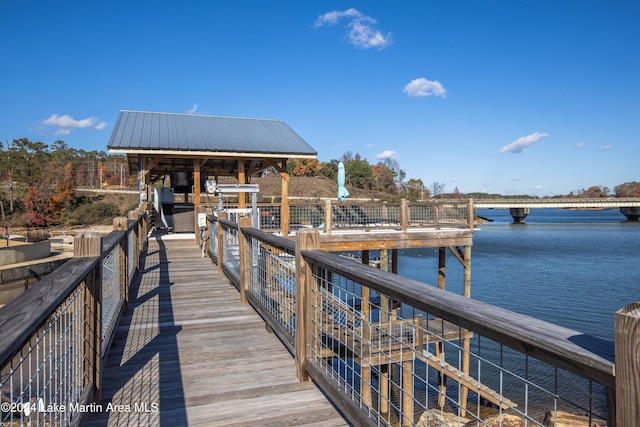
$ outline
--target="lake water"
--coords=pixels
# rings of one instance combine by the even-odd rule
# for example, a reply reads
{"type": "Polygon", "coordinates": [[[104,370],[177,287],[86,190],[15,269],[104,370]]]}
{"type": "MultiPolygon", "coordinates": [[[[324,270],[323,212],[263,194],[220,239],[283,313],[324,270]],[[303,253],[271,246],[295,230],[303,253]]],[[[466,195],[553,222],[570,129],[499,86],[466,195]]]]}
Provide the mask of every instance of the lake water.
{"type": "MultiPolygon", "coordinates": [[[[532,209],[524,224],[514,224],[508,210],[479,210],[477,214],[495,221],[481,225],[475,233],[472,250],[471,293],[473,298],[608,340],[614,340],[614,312],[640,298],[640,222],[629,222],[618,210],[588,211],[548,209],[532,209]]],[[[437,286],[437,250],[432,249],[403,250],[399,255],[399,275],[437,286]]],[[[454,257],[448,253],[447,264],[447,289],[462,294],[462,267],[454,257]]]]}
{"type": "MultiPolygon", "coordinates": [[[[479,210],[477,214],[495,221],[479,226],[474,235],[471,271],[471,294],[472,298],[553,323],[609,341],[614,339],[614,313],[632,302],[640,300],[640,222],[629,222],[618,210],[586,211],[547,209],[532,209],[524,224],[514,224],[508,210],[479,210]]],[[[399,253],[399,274],[437,287],[437,248],[404,250],[399,253]]],[[[572,380],[560,380],[562,394],[584,408],[592,407],[602,414],[606,412],[603,389],[588,390],[589,385],[578,385],[572,380]]],[[[463,267],[447,250],[446,289],[462,295],[463,279],[463,267]]],[[[548,371],[529,365],[529,374],[536,377],[536,383],[553,390],[553,375],[548,371]]],[[[513,353],[515,367],[519,363],[513,353]]]]}

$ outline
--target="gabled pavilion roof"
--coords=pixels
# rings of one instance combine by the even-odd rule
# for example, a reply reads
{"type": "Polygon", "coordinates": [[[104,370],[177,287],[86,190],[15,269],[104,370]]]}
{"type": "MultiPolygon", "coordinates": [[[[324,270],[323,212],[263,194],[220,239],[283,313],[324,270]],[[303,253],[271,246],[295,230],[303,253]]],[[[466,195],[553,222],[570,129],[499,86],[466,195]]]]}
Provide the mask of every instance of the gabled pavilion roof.
{"type": "Polygon", "coordinates": [[[274,160],[284,160],[292,158],[316,158],[317,152],[282,120],[261,119],[134,111],[122,110],[119,115],[107,146],[110,152],[127,154],[131,171],[137,168],[139,156],[151,156],[161,160],[156,161],[155,172],[181,170],[192,162],[188,160],[199,158],[206,162],[206,167],[233,172],[232,159],[243,160],[251,163],[250,169],[255,172],[265,168],[272,164],[274,160]]]}

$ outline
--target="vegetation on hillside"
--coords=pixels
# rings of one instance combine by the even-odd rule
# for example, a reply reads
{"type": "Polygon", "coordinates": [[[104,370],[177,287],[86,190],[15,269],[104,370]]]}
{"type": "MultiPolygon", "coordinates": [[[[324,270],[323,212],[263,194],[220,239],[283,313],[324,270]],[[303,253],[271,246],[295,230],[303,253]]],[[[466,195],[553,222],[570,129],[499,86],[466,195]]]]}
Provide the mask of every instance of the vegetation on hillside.
{"type": "MultiPolygon", "coordinates": [[[[135,185],[135,177],[130,177],[125,157],[109,155],[102,151],[87,151],[70,148],[64,141],[58,140],[50,145],[21,138],[0,145],[0,220],[4,226],[41,226],[91,224],[107,221],[130,208],[131,202],[125,202],[126,206],[104,201],[95,203],[90,197],[78,195],[78,188],[96,188],[135,185]]],[[[300,195],[307,197],[331,197],[337,192],[333,188],[337,177],[339,161],[345,165],[346,183],[353,197],[379,199],[393,201],[405,198],[411,201],[424,200],[433,197],[463,198],[470,197],[475,199],[507,197],[497,194],[473,193],[463,193],[457,187],[448,193],[444,183],[436,180],[427,186],[421,179],[407,177],[405,172],[392,156],[372,164],[359,154],[348,151],[339,159],[334,159],[324,163],[314,159],[293,160],[288,163],[288,172],[293,177],[291,187],[295,188],[294,182],[298,176],[301,180],[316,178],[301,185],[300,195]]],[[[606,187],[596,186],[578,190],[562,197],[598,198],[603,197],[640,197],[640,182],[627,182],[617,186],[612,190],[606,187]]],[[[262,178],[267,185],[269,176],[278,173],[272,168],[265,171],[262,178]]],[[[520,195],[511,197],[523,198],[532,196],[520,195]]]]}
{"type": "Polygon", "coordinates": [[[103,202],[89,208],[84,206],[92,203],[91,199],[77,194],[77,187],[99,188],[110,185],[129,185],[129,176],[125,158],[121,156],[110,156],[103,152],[78,150],[71,148],[63,141],[56,141],[50,146],[41,142],[33,142],[23,138],[4,144],[0,143],[0,217],[5,225],[20,226],[50,226],[60,224],[89,224],[100,222],[109,214],[109,222],[118,211],[118,207],[111,203],[103,202]]]}

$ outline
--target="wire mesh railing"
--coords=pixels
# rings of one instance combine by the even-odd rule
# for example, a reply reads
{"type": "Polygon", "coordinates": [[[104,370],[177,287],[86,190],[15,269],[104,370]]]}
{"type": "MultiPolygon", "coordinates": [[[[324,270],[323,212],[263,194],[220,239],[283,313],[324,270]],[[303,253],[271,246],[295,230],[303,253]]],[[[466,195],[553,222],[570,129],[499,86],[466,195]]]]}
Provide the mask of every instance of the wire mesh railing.
{"type": "Polygon", "coordinates": [[[340,389],[379,425],[417,425],[428,420],[454,421],[458,426],[473,422],[479,425],[489,425],[489,419],[517,418],[522,425],[539,426],[548,425],[549,415],[562,411],[578,414],[588,414],[590,425],[606,422],[606,409],[593,404],[599,400],[592,382],[545,364],[525,354],[518,353],[497,342],[484,338],[437,316],[403,303],[397,307],[381,304],[382,299],[379,293],[324,268],[316,268],[312,287],[310,352],[308,356],[340,389]]]}
{"type": "Polygon", "coordinates": [[[292,202],[288,204],[287,218],[283,218],[283,210],[281,204],[258,204],[260,229],[273,232],[282,231],[282,224],[285,220],[289,230],[294,231],[298,229],[311,228],[320,229],[328,231],[334,230],[401,228],[401,229],[426,227],[433,228],[473,228],[473,203],[471,199],[456,201],[408,202],[404,200],[398,203],[358,202],[347,201],[341,202],[329,200],[316,202],[292,202]]]}
{"type": "MultiPolygon", "coordinates": [[[[515,313],[370,267],[322,250],[318,230],[307,230],[297,233],[295,241],[252,228],[247,224],[232,224],[218,220],[230,243],[221,245],[223,251],[231,251],[231,255],[219,254],[225,264],[228,259],[236,268],[238,285],[242,293],[295,356],[299,378],[311,377],[354,424],[361,425],[500,425],[559,426],[569,422],[592,426],[615,425],[616,382],[613,360],[613,344],[556,325],[515,313]],[[313,244],[300,244],[314,234],[313,244]]],[[[471,216],[462,204],[455,209],[460,224],[471,216]]],[[[424,224],[433,221],[432,212],[412,220],[424,224]]],[[[440,206],[437,215],[449,208],[440,206]]]]}
{"type": "Polygon", "coordinates": [[[136,219],[128,222],[126,218],[114,218],[114,232],[103,238],[95,233],[82,233],[75,238],[73,258],[15,299],[0,309],[0,425],[61,426],[78,424],[91,403],[100,399],[102,376],[102,363],[114,334],[118,319],[126,303],[131,277],[131,258],[136,265],[145,242],[138,236],[146,235],[146,220],[144,215],[136,214],[136,219]]]}

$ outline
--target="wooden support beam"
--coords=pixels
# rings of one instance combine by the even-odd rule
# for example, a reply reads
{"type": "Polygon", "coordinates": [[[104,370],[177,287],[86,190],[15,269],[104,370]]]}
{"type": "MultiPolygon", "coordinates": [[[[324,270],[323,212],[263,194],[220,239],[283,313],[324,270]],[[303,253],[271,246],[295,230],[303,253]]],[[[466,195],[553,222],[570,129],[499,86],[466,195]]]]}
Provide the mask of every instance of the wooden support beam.
{"type": "Polygon", "coordinates": [[[311,303],[312,294],[311,289],[315,280],[313,275],[312,266],[306,262],[301,252],[304,250],[319,249],[319,234],[317,230],[309,229],[298,230],[296,236],[295,257],[297,274],[296,279],[295,335],[295,356],[296,370],[298,378],[301,382],[307,381],[310,379],[306,369],[307,348],[311,345],[312,338],[310,332],[312,325],[312,320],[308,318],[307,313],[312,312],[311,303]]]}
{"type": "Polygon", "coordinates": [[[438,289],[446,289],[446,248],[442,247],[438,247],[438,289]]]}
{"type": "Polygon", "coordinates": [[[408,203],[407,199],[402,198],[404,199],[401,199],[401,209],[400,213],[401,231],[406,232],[408,227],[410,215],[408,203]]]}
{"type": "MultiPolygon", "coordinates": [[[[243,185],[247,183],[246,178],[245,164],[243,159],[238,159],[237,162],[238,169],[238,173],[237,177],[239,184],[243,185]]],[[[242,209],[246,208],[246,193],[239,193],[238,197],[239,199],[238,208],[242,209]]]]}
{"type": "Polygon", "coordinates": [[[194,219],[194,227],[196,242],[199,247],[202,243],[202,239],[199,230],[197,218],[200,211],[199,209],[201,205],[201,190],[200,186],[201,178],[201,159],[197,158],[193,160],[194,174],[194,188],[193,192],[194,212],[193,211],[194,219]]]}
{"type": "Polygon", "coordinates": [[[283,236],[287,236],[289,233],[289,182],[290,178],[288,173],[286,171],[286,166],[285,168],[285,172],[280,172],[281,176],[281,227],[283,236]]]}
{"type": "MultiPolygon", "coordinates": [[[[91,273],[85,279],[86,290],[85,295],[85,322],[84,327],[85,359],[85,371],[87,375],[87,380],[93,389],[93,402],[97,403],[101,402],[102,384],[102,286],[102,265],[100,261],[91,273]]],[[[102,238],[100,234],[95,232],[82,232],[74,237],[74,257],[78,258],[91,257],[102,257],[102,238]]]]}
{"type": "MultiPolygon", "coordinates": [[[[614,419],[614,424],[606,425],[629,426],[635,426],[640,418],[640,301],[636,301],[615,313],[615,367],[616,389],[614,419]]],[[[608,408],[609,417],[611,417],[612,408],[608,408]]]]}
{"type": "Polygon", "coordinates": [[[239,217],[239,225],[238,236],[240,260],[239,270],[240,276],[240,285],[241,301],[244,305],[248,303],[246,295],[249,285],[251,270],[250,272],[251,263],[251,259],[248,259],[248,247],[249,243],[241,231],[242,228],[251,227],[252,223],[251,217],[245,216],[239,217]]]}

